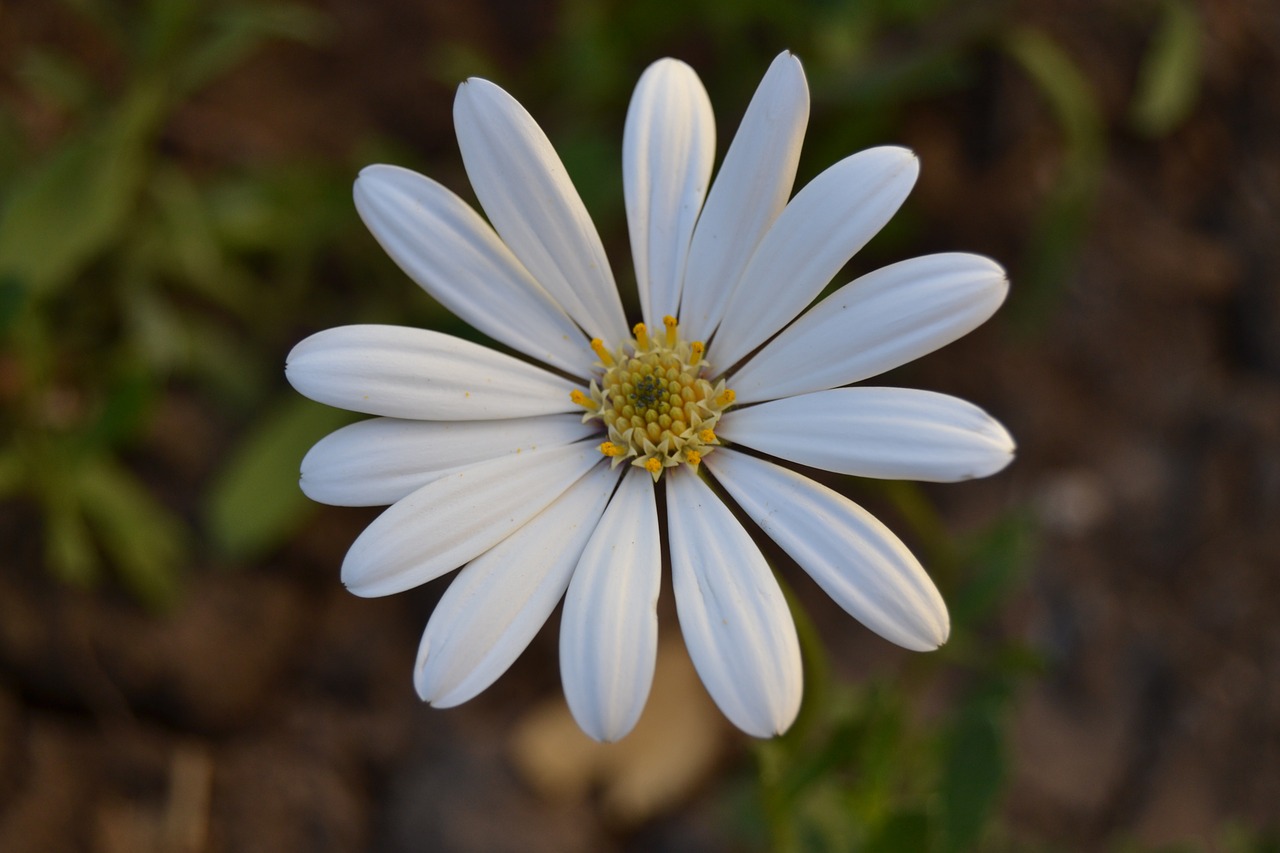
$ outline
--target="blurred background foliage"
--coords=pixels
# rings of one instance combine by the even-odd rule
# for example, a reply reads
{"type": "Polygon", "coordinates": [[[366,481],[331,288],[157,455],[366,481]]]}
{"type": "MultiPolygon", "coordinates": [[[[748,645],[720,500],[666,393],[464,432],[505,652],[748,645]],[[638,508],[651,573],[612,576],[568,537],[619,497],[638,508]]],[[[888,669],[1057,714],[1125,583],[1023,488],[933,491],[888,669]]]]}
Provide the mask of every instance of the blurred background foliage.
{"type": "MultiPolygon", "coordinates": [[[[316,48],[345,38],[318,5],[201,0],[64,0],[52,11],[71,38],[13,45],[0,113],[0,496],[9,510],[28,512],[44,568],[68,585],[121,587],[158,613],[176,600],[193,567],[250,567],[298,534],[312,509],[296,488],[297,464],[308,446],[348,416],[297,398],[282,382],[283,355],[308,330],[363,319],[420,324],[472,335],[414,290],[365,234],[350,202],[349,183],[361,164],[383,158],[456,179],[461,169],[447,138],[428,150],[372,124],[340,155],[299,150],[271,159],[207,157],[174,142],[181,111],[271,43],[316,48]]],[[[1017,287],[1002,327],[1014,336],[1033,337],[1055,305],[1089,223],[1114,132],[1080,62],[1047,29],[1019,21],[1015,3],[954,0],[656,0],[646,3],[563,0],[543,38],[531,40],[515,66],[500,46],[459,36],[422,59],[442,88],[429,94],[447,108],[447,86],[468,75],[491,76],[508,86],[543,122],[611,247],[626,246],[618,159],[622,119],[637,72],[659,55],[693,56],[718,110],[721,152],[770,57],[784,46],[802,57],[815,102],[799,183],[855,149],[897,139],[904,114],[921,101],[981,90],[994,60],[1018,68],[1056,122],[1058,161],[1015,259],[1017,287]]],[[[809,684],[802,718],[787,736],[753,746],[755,775],[728,786],[735,835],[751,849],[921,851],[1046,849],[1012,839],[997,816],[1008,777],[1007,713],[1022,684],[1044,664],[1034,650],[992,628],[992,617],[1024,580],[1039,535],[1028,513],[1016,508],[961,541],[951,538],[922,490],[908,484],[845,484],[890,506],[952,607],[953,638],[938,655],[916,657],[893,679],[850,685],[832,676],[822,640],[796,600],[809,684]]],[[[1148,0],[1123,9],[1122,24],[1151,32],[1123,132],[1154,139],[1175,131],[1194,109],[1200,85],[1199,11],[1191,0],[1148,0]]],[[[867,251],[872,261],[897,259],[921,244],[921,224],[911,203],[867,251]]],[[[1222,850],[1276,850],[1275,840],[1224,827],[1222,850]]]]}
{"type": "MultiPolygon", "coordinates": [[[[293,456],[340,421],[281,392],[277,355],[296,330],[313,326],[329,280],[374,275],[392,282],[363,290],[356,312],[386,316],[395,280],[372,254],[349,205],[348,183],[358,163],[301,159],[285,164],[197,163],[166,149],[166,130],[176,109],[245,61],[268,38],[315,42],[336,37],[321,12],[299,5],[162,0],[121,5],[80,0],[63,4],[100,55],[85,58],[42,44],[24,45],[14,63],[16,96],[55,130],[24,134],[12,111],[3,115],[3,213],[0,222],[0,335],[4,343],[5,451],[0,460],[0,489],[39,502],[50,570],[72,583],[95,583],[105,560],[136,595],[158,604],[171,595],[192,543],[209,541],[243,558],[281,544],[302,520],[306,507],[291,484],[293,456]],[[147,434],[157,398],[178,386],[256,421],[204,491],[199,511],[176,512],[140,481],[127,456],[147,434]]],[[[660,52],[673,52],[668,21],[689,16],[703,25],[688,32],[689,47],[708,57],[702,72],[718,103],[745,104],[774,45],[785,44],[804,58],[816,105],[800,181],[844,154],[892,137],[900,113],[915,101],[976,84],[981,56],[993,48],[1007,52],[1026,72],[1057,116],[1063,137],[1062,163],[1020,277],[1021,308],[1050,299],[1084,225],[1105,154],[1104,132],[1094,96],[1072,60],[1045,31],[1005,26],[1003,5],[901,0],[848,4],[817,0],[800,5],[669,0],[642,5],[569,0],[553,37],[531,59],[522,98],[555,104],[560,114],[544,117],[602,232],[616,236],[623,226],[616,134],[636,72],[660,52]],[[943,11],[952,13],[946,28],[930,25],[943,11]]],[[[1196,88],[1195,12],[1186,0],[1169,0],[1148,11],[1160,23],[1131,112],[1135,126],[1147,133],[1164,133],[1189,111],[1196,88]]],[[[492,72],[485,45],[459,43],[432,62],[441,80],[492,72]]],[[[910,210],[880,242],[910,244],[910,210]]],[[[366,151],[395,151],[396,140],[369,139],[366,151]]]]}

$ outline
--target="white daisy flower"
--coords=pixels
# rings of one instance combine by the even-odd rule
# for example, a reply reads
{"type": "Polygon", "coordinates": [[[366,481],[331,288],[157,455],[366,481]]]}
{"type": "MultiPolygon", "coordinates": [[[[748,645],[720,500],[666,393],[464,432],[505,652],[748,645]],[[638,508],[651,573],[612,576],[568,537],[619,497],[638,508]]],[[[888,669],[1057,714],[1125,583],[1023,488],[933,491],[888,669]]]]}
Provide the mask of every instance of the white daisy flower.
{"type": "Polygon", "coordinates": [[[849,386],[922,356],[969,332],[996,311],[1008,288],[1000,266],[974,254],[943,254],[908,260],[862,276],[805,310],[841,268],[888,220],[912,188],[919,167],[912,152],[891,146],[842,159],[789,199],[808,115],[808,91],[799,61],[787,52],[772,62],[711,185],[715,125],[707,94],[692,69],[673,59],[658,61],[641,76],[627,115],[623,147],[625,199],[643,322],[630,327],[597,231],[545,134],[514,98],[488,80],[470,79],[457,90],[455,124],[465,167],[488,222],[444,186],[404,169],[381,165],[363,169],[354,187],[356,206],[374,236],[410,277],[455,314],[528,361],[434,331],[375,325],[337,327],[306,338],[288,356],[287,377],[299,392],[322,403],[378,416],[339,430],[318,443],[303,460],[301,487],[313,499],[334,505],[392,505],[355,540],[342,565],[342,581],[358,596],[387,596],[461,568],[425,627],[414,675],[418,694],[436,707],[459,705],[491,685],[522,652],[562,598],[561,671],[569,707],[586,734],[605,742],[625,736],[642,712],[654,672],[661,565],[667,550],[681,631],[698,672],[718,706],[743,731],[762,738],[786,731],[797,713],[802,689],[800,652],[792,616],[761,550],[721,497],[725,493],[847,611],[881,636],[910,649],[932,650],[947,640],[950,620],[940,595],[916,559],[888,529],[850,499],[773,460],[866,477],[951,481],[994,474],[1011,460],[1014,442],[1000,424],[966,401],[926,391],[849,386]],[[665,490],[665,529],[659,518],[658,489],[665,490]]]}

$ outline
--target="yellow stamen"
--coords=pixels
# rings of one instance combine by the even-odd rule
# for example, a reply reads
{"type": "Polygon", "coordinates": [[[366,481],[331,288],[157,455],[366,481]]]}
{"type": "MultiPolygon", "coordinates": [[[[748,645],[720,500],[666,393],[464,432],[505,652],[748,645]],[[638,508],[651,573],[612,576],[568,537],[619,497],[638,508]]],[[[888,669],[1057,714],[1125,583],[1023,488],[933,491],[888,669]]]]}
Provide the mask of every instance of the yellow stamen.
{"type": "Polygon", "coordinates": [[[708,350],[705,342],[681,340],[679,320],[674,316],[663,316],[664,334],[652,336],[645,323],[632,326],[633,338],[610,351],[601,339],[591,340],[591,346],[598,358],[595,377],[586,389],[571,392],[574,403],[585,408],[584,422],[599,418],[605,433],[599,436],[597,450],[615,466],[626,462],[647,471],[656,483],[667,469],[687,465],[696,470],[703,460],[721,444],[715,431],[723,411],[735,402],[735,394],[722,379],[702,375],[710,372],[704,360],[708,350]]]}
{"type": "Polygon", "coordinates": [[[613,357],[605,347],[601,338],[594,338],[589,343],[604,367],[612,367],[615,363],[613,357]]]}

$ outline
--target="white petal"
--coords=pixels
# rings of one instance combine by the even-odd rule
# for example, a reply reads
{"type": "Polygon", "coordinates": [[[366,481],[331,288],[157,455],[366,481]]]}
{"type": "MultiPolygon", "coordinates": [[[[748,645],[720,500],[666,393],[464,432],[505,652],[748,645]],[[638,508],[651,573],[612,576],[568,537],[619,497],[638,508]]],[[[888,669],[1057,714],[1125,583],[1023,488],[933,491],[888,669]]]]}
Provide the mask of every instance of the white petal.
{"type": "Polygon", "coordinates": [[[401,418],[448,420],[479,420],[513,418],[569,411],[575,408],[568,397],[575,386],[558,376],[481,345],[430,330],[380,325],[358,325],[333,328],[316,333],[296,345],[287,358],[286,377],[298,392],[321,403],[358,412],[401,418]]]}
{"type": "Polygon", "coordinates": [[[717,366],[730,367],[798,315],[820,293],[847,261],[881,229],[907,197],[918,175],[918,159],[908,150],[895,147],[880,147],[857,153],[831,166],[802,189],[777,218],[758,246],[731,297],[712,349],[717,366]]]}
{"type": "Polygon", "coordinates": [[[791,725],[798,710],[802,691],[802,675],[798,637],[782,592],[756,544],[722,501],[695,475],[683,469],[667,472],[667,508],[673,585],[681,629],[693,663],[716,704],[735,725],[752,736],[767,737],[782,733],[791,725]]]}
{"type": "Polygon", "coordinates": [[[723,448],[707,456],[703,462],[749,516],[803,568],[844,609],[877,634],[908,649],[927,652],[945,643],[951,626],[944,601],[923,568],[902,542],[883,524],[848,498],[789,469],[723,448]]]}
{"type": "Polygon", "coordinates": [[[512,534],[551,503],[602,459],[591,441],[508,456],[475,465],[430,483],[385,510],[353,543],[342,565],[342,581],[352,593],[368,597],[392,594],[421,585],[472,560],[512,534]]]}
{"type": "Polygon", "coordinates": [[[435,299],[473,327],[527,355],[579,376],[594,359],[585,336],[500,240],[496,233],[472,208],[443,186],[415,172],[394,166],[376,165],[363,168],[353,190],[357,209],[373,235],[397,264],[435,299]]]}
{"type": "Polygon", "coordinates": [[[837,387],[872,377],[923,356],[967,334],[990,317],[1005,299],[1009,285],[1001,266],[978,255],[950,253],[914,258],[871,272],[842,287],[798,319],[753,357],[728,383],[741,404],[837,387]]]}
{"type": "Polygon", "coordinates": [[[623,141],[624,191],[636,277],[644,321],[652,328],[660,328],[664,316],[678,314],[685,262],[692,232],[707,191],[714,156],[715,126],[710,101],[700,80],[690,67],[678,60],[664,59],[652,64],[639,79],[627,115],[623,141]]]}
{"type": "Polygon", "coordinates": [[[472,699],[501,676],[528,645],[562,597],[580,555],[598,521],[620,476],[603,464],[594,469],[527,524],[464,567],[436,606],[421,639],[414,679],[419,697],[437,707],[451,707],[472,699]]]}
{"type": "Polygon", "coordinates": [[[589,436],[599,428],[571,413],[519,419],[480,421],[428,421],[376,418],[357,422],[328,435],[311,448],[302,461],[300,487],[311,500],[338,506],[375,506],[391,504],[436,479],[476,463],[504,456],[569,444],[589,436]]]}
{"type": "Polygon", "coordinates": [[[952,396],[914,389],[859,387],[836,389],[772,401],[726,413],[716,430],[721,437],[787,460],[843,474],[879,478],[948,482],[992,475],[1013,460],[1014,442],[1006,430],[980,408],[952,396]]]}
{"type": "Polygon", "coordinates": [[[694,232],[687,262],[679,317],[686,339],[707,341],[718,325],[728,300],[762,237],[784,207],[792,189],[809,112],[809,94],[803,70],[797,57],[786,51],[775,58],[754,95],[721,165],[694,232]]]}
{"type": "Polygon", "coordinates": [[[538,125],[516,100],[490,81],[473,78],[459,86],[454,109],[455,126],[466,171],[484,211],[509,248],[558,303],[592,336],[615,341],[626,339],[628,330],[619,297],[599,236],[559,157],[538,125]]]}
{"type": "Polygon", "coordinates": [[[576,567],[565,599],[560,638],[560,665],[566,700],[577,723],[589,736],[601,741],[616,741],[630,732],[641,714],[652,683],[657,649],[657,605],[661,568],[661,551],[654,485],[648,472],[632,467],[606,509],[576,567]]]}

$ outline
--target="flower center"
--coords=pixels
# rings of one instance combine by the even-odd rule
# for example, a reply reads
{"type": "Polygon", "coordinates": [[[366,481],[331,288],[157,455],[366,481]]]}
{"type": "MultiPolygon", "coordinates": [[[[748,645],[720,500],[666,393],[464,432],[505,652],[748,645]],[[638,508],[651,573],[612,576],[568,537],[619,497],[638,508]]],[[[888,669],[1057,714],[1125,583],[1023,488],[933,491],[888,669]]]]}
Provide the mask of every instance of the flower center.
{"type": "Polygon", "coordinates": [[[656,482],[665,469],[684,463],[696,469],[704,456],[720,444],[714,431],[721,414],[734,402],[734,394],[721,379],[715,385],[702,375],[707,368],[704,343],[681,341],[675,317],[664,317],[665,332],[661,339],[651,337],[643,322],[633,328],[634,337],[610,352],[598,338],[590,342],[599,359],[600,379],[592,381],[588,392],[572,391],[572,400],[585,409],[584,420],[601,419],[609,438],[598,447],[616,465],[629,458],[634,465],[646,469],[656,482]]]}

